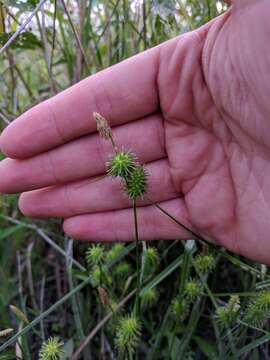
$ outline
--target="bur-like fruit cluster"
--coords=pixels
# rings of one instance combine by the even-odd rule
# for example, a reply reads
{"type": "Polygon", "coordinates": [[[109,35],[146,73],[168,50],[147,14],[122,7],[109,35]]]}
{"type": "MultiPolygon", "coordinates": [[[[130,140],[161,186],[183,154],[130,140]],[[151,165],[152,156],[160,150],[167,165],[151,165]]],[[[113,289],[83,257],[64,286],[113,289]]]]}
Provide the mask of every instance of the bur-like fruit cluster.
{"type": "Polygon", "coordinates": [[[198,271],[202,273],[204,273],[211,272],[215,267],[215,260],[213,256],[209,254],[210,255],[200,255],[196,256],[195,261],[195,266],[198,271]]]}
{"type": "Polygon", "coordinates": [[[221,324],[227,327],[231,327],[236,321],[239,315],[240,309],[240,301],[239,296],[235,295],[231,295],[229,302],[224,306],[221,306],[217,308],[216,313],[218,319],[221,324]]]}
{"type": "Polygon", "coordinates": [[[141,325],[137,318],[133,315],[126,315],[128,316],[124,316],[120,319],[116,332],[116,346],[118,349],[120,354],[130,353],[134,353],[139,341],[141,334],[141,325]]]}
{"type": "Polygon", "coordinates": [[[185,287],[184,292],[187,298],[191,301],[197,300],[195,299],[201,294],[201,290],[200,286],[197,281],[193,280],[189,280],[185,285],[185,287]]]}
{"type": "Polygon", "coordinates": [[[143,165],[138,164],[137,160],[135,155],[128,151],[123,150],[115,153],[111,158],[107,165],[107,170],[109,175],[113,177],[118,177],[122,178],[124,185],[124,190],[129,197],[133,200],[144,195],[147,189],[147,173],[143,165]]]}
{"type": "Polygon", "coordinates": [[[259,293],[258,293],[256,297],[254,299],[249,305],[246,312],[244,319],[246,322],[251,324],[255,326],[262,327],[270,317],[270,291],[263,291],[259,293]]]}
{"type": "Polygon", "coordinates": [[[45,342],[44,342],[39,353],[39,360],[59,360],[64,353],[63,348],[64,343],[60,341],[58,337],[51,337],[45,342]]]}
{"type": "Polygon", "coordinates": [[[106,258],[107,262],[115,262],[119,257],[123,251],[124,251],[125,247],[124,245],[120,243],[117,243],[112,246],[112,247],[106,254],[106,258]]]}
{"type": "Polygon", "coordinates": [[[144,292],[143,293],[141,297],[142,297],[142,304],[143,306],[148,308],[155,304],[157,302],[158,298],[158,294],[156,288],[153,288],[149,289],[144,292]]]}
{"type": "Polygon", "coordinates": [[[189,313],[190,304],[189,303],[186,299],[181,299],[177,297],[173,299],[172,304],[172,311],[175,317],[179,322],[183,322],[187,317],[189,313]]]}
{"type": "Polygon", "coordinates": [[[157,249],[154,247],[147,247],[144,252],[143,254],[144,258],[144,272],[145,276],[149,276],[149,275],[154,273],[156,270],[159,263],[159,255],[157,249]]]}
{"type": "Polygon", "coordinates": [[[135,168],[130,177],[127,178],[126,184],[125,188],[126,192],[130,198],[135,199],[144,195],[146,191],[147,183],[147,175],[144,167],[140,165],[135,168]]]}
{"type": "Polygon", "coordinates": [[[86,260],[88,264],[89,265],[91,266],[100,264],[104,258],[105,257],[105,253],[103,245],[97,244],[89,247],[86,252],[86,260]]]}
{"type": "Polygon", "coordinates": [[[120,177],[125,179],[130,178],[136,168],[136,162],[135,155],[128,151],[123,150],[115,153],[109,161],[107,165],[108,170],[108,174],[113,177],[120,177]]]}

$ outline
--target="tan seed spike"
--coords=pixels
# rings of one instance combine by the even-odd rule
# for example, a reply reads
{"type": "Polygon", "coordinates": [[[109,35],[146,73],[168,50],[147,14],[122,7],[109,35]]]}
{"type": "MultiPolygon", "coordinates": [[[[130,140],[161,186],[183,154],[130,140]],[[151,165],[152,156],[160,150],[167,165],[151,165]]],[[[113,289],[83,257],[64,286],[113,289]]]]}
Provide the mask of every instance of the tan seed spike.
{"type": "Polygon", "coordinates": [[[97,125],[97,129],[101,137],[105,138],[106,139],[110,139],[112,136],[112,132],[110,127],[107,121],[103,116],[96,112],[94,112],[93,115],[97,125]]]}
{"type": "Polygon", "coordinates": [[[8,329],[5,329],[1,331],[0,332],[0,338],[3,337],[5,337],[11,334],[14,330],[15,329],[10,328],[6,328],[8,329]]]}
{"type": "Polygon", "coordinates": [[[99,296],[103,306],[106,307],[106,306],[110,307],[111,305],[107,291],[103,288],[102,287],[98,287],[98,290],[99,296]]]}
{"type": "Polygon", "coordinates": [[[112,130],[108,122],[103,116],[96,112],[93,112],[93,116],[95,120],[97,125],[97,129],[101,137],[107,140],[110,140],[114,149],[115,152],[118,150],[114,141],[112,130]]]}

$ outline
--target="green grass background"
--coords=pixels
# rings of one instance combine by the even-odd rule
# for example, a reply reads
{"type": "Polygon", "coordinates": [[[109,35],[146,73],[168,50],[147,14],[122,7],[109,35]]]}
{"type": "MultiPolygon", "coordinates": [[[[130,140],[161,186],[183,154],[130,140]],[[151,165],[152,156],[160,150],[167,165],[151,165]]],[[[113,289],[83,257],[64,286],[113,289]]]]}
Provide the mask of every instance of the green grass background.
{"type": "MultiPolygon", "coordinates": [[[[0,130],[26,109],[77,82],[81,79],[119,61],[172,37],[200,26],[227,9],[227,5],[221,1],[207,0],[151,0],[139,1],[117,0],[45,1],[41,7],[37,0],[8,0],[0,2],[0,42],[2,47],[17,30],[24,29],[7,48],[0,50],[0,130]],[[33,19],[27,26],[23,27],[24,22],[33,13],[33,19]]],[[[269,343],[270,336],[268,318],[270,314],[269,277],[268,268],[230,254],[222,249],[212,249],[191,240],[185,244],[180,238],[173,241],[161,241],[151,244],[142,243],[142,253],[153,246],[158,253],[159,261],[152,264],[142,286],[141,297],[144,301],[140,315],[142,329],[138,347],[132,357],[139,359],[270,359],[269,343]],[[239,295],[239,307],[231,324],[225,324],[220,313],[232,295],[239,295]],[[199,288],[198,296],[186,305],[185,301],[187,284],[193,280],[199,288]],[[203,271],[198,265],[198,256],[213,256],[214,268],[203,271]],[[253,314],[259,321],[248,320],[247,314],[253,314]],[[263,294],[265,298],[259,303],[255,301],[263,294]]],[[[0,336],[0,359],[38,359],[38,353],[42,343],[50,336],[58,336],[64,343],[65,354],[60,358],[69,359],[86,337],[89,342],[80,353],[79,359],[119,359],[120,355],[115,345],[117,315],[112,321],[102,322],[111,311],[102,305],[96,286],[99,281],[97,271],[86,264],[85,255],[88,244],[73,241],[64,237],[59,220],[33,221],[22,216],[17,207],[17,196],[1,196],[0,209],[0,331],[9,328],[14,328],[13,334],[7,337],[0,336]],[[30,322],[30,325],[10,308],[11,303],[20,309],[30,322]]],[[[123,305],[118,313],[124,315],[132,312],[136,279],[135,244],[127,244],[113,260],[107,254],[103,266],[107,280],[100,285],[107,289],[112,306],[123,305]]],[[[111,245],[106,245],[104,252],[110,254],[111,245]]],[[[227,304],[226,310],[229,314],[233,313],[227,304]]]]}

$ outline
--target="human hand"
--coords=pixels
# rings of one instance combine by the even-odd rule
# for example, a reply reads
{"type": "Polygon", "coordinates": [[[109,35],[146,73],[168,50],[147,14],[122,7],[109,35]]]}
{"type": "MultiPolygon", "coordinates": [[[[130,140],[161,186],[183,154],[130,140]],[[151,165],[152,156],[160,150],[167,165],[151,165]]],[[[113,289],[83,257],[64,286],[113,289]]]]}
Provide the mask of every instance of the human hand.
{"type": "MultiPolygon", "coordinates": [[[[128,198],[122,193],[120,181],[97,177],[105,172],[105,162],[112,150],[110,144],[98,136],[92,115],[94,111],[101,113],[113,127],[114,136],[119,146],[132,150],[146,166],[149,172],[149,197],[191,228],[233,251],[258,261],[270,263],[270,243],[268,236],[270,229],[270,198],[268,190],[270,150],[269,96],[270,84],[268,71],[270,59],[265,49],[270,33],[269,17],[270,9],[267,0],[239,0],[228,12],[197,30],[174,39],[86,79],[49,100],[29,110],[7,128],[0,137],[0,148],[9,157],[0,163],[0,191],[6,193],[23,192],[20,198],[20,208],[25,215],[36,217],[64,217],[64,229],[67,234],[78,239],[108,241],[134,239],[132,208],[128,198]]],[[[139,218],[140,238],[147,240],[158,239],[187,238],[191,235],[178,226],[144,199],[140,201],[139,218]]]]}

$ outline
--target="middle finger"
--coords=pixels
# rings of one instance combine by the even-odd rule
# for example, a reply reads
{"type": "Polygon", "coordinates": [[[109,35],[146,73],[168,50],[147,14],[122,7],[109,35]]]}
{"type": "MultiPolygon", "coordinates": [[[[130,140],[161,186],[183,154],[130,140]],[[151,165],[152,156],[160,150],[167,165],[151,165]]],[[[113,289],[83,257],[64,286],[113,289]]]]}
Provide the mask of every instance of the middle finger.
{"type": "MultiPolygon", "coordinates": [[[[100,179],[89,179],[68,184],[32,191],[22,194],[20,201],[20,208],[25,215],[36,217],[61,217],[65,218],[88,213],[102,212],[131,207],[131,201],[123,190],[123,185],[119,179],[113,179],[108,177],[104,177],[100,179]]],[[[147,197],[139,200],[137,205],[142,206],[149,204],[148,197],[154,202],[160,202],[172,199],[179,196],[174,187],[171,178],[169,166],[167,159],[157,160],[146,165],[146,170],[149,175],[148,178],[147,197]]]]}

